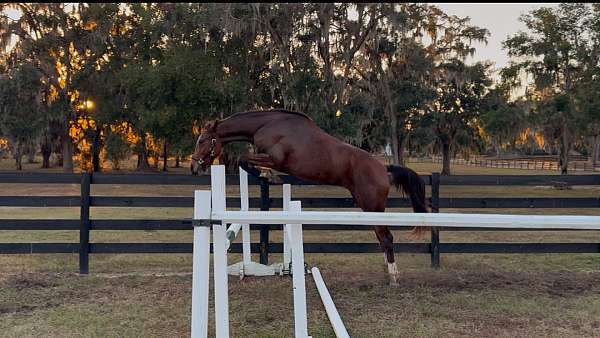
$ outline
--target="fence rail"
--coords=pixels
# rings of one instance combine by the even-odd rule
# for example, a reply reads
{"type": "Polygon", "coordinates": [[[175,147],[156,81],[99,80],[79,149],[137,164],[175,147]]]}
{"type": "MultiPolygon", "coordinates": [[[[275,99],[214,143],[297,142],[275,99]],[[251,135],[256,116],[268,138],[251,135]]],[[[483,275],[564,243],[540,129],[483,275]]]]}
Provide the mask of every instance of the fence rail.
{"type": "MultiPolygon", "coordinates": [[[[505,159],[488,159],[484,158],[458,159],[453,158],[449,161],[453,164],[490,168],[518,169],[527,170],[549,170],[560,171],[560,166],[558,160],[551,157],[546,156],[544,157],[540,157],[505,159]]],[[[600,164],[595,166],[584,157],[573,157],[568,164],[568,170],[575,171],[583,171],[592,172],[600,168],[600,164]]],[[[440,157],[434,157],[430,158],[418,158],[415,162],[442,163],[443,159],[440,157]]]]}
{"type": "MultiPolygon", "coordinates": [[[[88,273],[89,254],[104,253],[192,253],[192,243],[89,243],[90,231],[123,230],[192,230],[192,219],[149,220],[139,219],[90,219],[90,207],[193,207],[193,197],[105,196],[91,195],[91,185],[117,184],[172,185],[210,186],[210,176],[198,176],[158,174],[87,174],[0,172],[0,183],[39,184],[71,184],[80,186],[80,196],[0,196],[0,207],[80,207],[80,219],[0,219],[0,230],[70,230],[79,231],[79,243],[0,243],[0,254],[57,253],[79,253],[80,273],[88,273]]],[[[428,199],[433,212],[439,212],[440,208],[463,209],[512,208],[600,208],[600,197],[570,198],[531,197],[485,198],[478,197],[452,198],[440,197],[440,186],[513,186],[600,185],[600,175],[501,175],[497,176],[479,175],[444,176],[434,173],[422,176],[431,189],[431,195],[428,199]]],[[[439,227],[432,230],[430,243],[395,243],[395,251],[400,252],[430,254],[433,267],[439,266],[440,253],[549,253],[553,252],[594,253],[600,252],[600,243],[439,243],[439,231],[532,231],[528,229],[480,228],[464,227],[439,227]]],[[[305,243],[305,253],[362,253],[379,252],[378,243],[305,243]]],[[[260,241],[251,245],[252,251],[260,253],[261,263],[267,264],[269,252],[277,253],[282,252],[282,244],[269,242],[269,231],[282,229],[280,224],[268,225],[252,225],[252,230],[260,230],[260,241]]],[[[265,210],[282,207],[281,198],[270,198],[269,183],[264,179],[249,177],[249,185],[260,186],[260,197],[250,198],[250,208],[265,210]]],[[[304,209],[317,209],[356,208],[352,198],[307,198],[299,198],[304,209]]],[[[331,224],[306,224],[304,230],[364,231],[372,228],[363,226],[331,224]]],[[[388,208],[406,208],[411,206],[407,198],[388,198],[388,208]]],[[[282,175],[278,184],[287,183],[299,186],[316,185],[290,176],[282,175]]],[[[238,175],[226,175],[227,184],[238,185],[238,175]]],[[[227,200],[227,206],[239,208],[239,198],[231,198],[227,200]]],[[[232,252],[242,252],[241,244],[234,243],[231,247],[232,252]]],[[[408,230],[412,227],[395,227],[398,230],[408,230]]]]}

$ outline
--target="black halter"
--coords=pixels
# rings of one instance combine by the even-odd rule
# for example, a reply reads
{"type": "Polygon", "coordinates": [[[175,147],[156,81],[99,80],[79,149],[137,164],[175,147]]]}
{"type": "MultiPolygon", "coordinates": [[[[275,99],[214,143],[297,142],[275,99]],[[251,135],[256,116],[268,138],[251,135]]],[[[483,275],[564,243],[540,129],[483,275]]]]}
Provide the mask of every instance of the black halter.
{"type": "Polygon", "coordinates": [[[215,156],[215,151],[217,139],[212,137],[211,142],[210,150],[202,159],[198,159],[193,156],[192,155],[192,160],[194,161],[200,166],[206,162],[209,156],[212,159],[208,160],[209,162],[213,160],[215,156]]]}

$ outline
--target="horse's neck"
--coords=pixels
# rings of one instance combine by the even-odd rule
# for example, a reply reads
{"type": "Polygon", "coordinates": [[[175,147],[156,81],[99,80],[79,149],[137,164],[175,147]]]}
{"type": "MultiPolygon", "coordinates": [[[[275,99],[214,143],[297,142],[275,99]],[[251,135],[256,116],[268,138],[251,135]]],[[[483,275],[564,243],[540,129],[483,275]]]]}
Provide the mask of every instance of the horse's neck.
{"type": "Polygon", "coordinates": [[[253,143],[254,134],[267,122],[268,118],[258,115],[253,116],[234,116],[220,121],[217,127],[217,134],[222,143],[226,143],[238,141],[253,143]]]}

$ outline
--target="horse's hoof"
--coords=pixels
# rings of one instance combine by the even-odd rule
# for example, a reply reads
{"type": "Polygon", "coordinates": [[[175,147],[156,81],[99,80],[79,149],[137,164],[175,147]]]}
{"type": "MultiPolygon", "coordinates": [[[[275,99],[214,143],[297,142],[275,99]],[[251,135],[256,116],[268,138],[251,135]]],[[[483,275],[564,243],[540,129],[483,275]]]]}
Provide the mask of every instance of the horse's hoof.
{"type": "Polygon", "coordinates": [[[389,284],[390,286],[399,287],[400,285],[400,276],[396,274],[392,275],[390,275],[390,279],[389,284]]]}
{"type": "Polygon", "coordinates": [[[259,175],[260,178],[265,178],[268,182],[277,184],[278,183],[282,183],[282,182],[278,175],[276,175],[273,171],[269,169],[261,170],[261,171],[259,175]]]}
{"type": "Polygon", "coordinates": [[[260,172],[259,177],[261,178],[265,178],[269,181],[271,181],[273,174],[271,170],[265,169],[261,169],[260,172]]]}

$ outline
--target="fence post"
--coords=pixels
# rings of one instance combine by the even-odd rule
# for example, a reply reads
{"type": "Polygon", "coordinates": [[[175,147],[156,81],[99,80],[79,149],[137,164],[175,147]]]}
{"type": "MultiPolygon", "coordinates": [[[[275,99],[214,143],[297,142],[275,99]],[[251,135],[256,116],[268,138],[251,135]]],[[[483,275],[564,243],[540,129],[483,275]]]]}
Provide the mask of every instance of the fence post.
{"type": "MultiPolygon", "coordinates": [[[[288,234],[291,230],[291,226],[288,224],[283,224],[282,227],[283,227],[282,231],[283,237],[283,270],[290,270],[291,258],[291,245],[288,234]]],[[[283,211],[290,211],[291,195],[291,184],[283,184],[283,211]]]]}
{"type": "MultiPolygon", "coordinates": [[[[210,256],[210,224],[207,222],[194,225],[193,250],[192,300],[191,331],[191,338],[204,338],[208,337],[209,288],[210,256]]],[[[194,193],[194,220],[208,220],[211,216],[211,191],[204,191],[196,190],[194,193]]]]}
{"type": "MultiPolygon", "coordinates": [[[[240,195],[241,211],[249,211],[248,177],[248,173],[240,167],[239,169],[240,187],[240,195]]],[[[250,224],[243,224],[242,227],[243,263],[245,267],[251,264],[251,247],[250,224]]]]}
{"type": "MultiPolygon", "coordinates": [[[[435,269],[439,269],[440,265],[439,238],[439,229],[436,227],[432,227],[431,232],[431,266],[435,269]]],[[[431,201],[432,199],[431,209],[432,213],[439,213],[439,201],[440,179],[440,174],[436,172],[437,173],[432,173],[431,190],[431,201]]]]}
{"type": "MultiPolygon", "coordinates": [[[[213,224],[213,263],[215,324],[216,338],[229,337],[229,321],[228,286],[226,234],[227,224],[223,222],[219,224],[213,224]]],[[[211,165],[211,194],[212,210],[216,212],[222,212],[226,210],[226,194],[225,167],[222,165],[211,165]]]]}
{"type": "Polygon", "coordinates": [[[91,174],[85,171],[82,175],[80,188],[81,190],[80,217],[80,234],[79,257],[79,274],[88,274],[89,270],[89,243],[90,221],[90,196],[91,174]]]}
{"type": "MultiPolygon", "coordinates": [[[[269,225],[262,225],[260,228],[260,264],[268,265],[268,255],[269,233],[269,225]]],[[[269,183],[266,178],[260,178],[261,205],[260,208],[261,211],[268,211],[270,207],[270,198],[269,183]]]]}
{"type": "MultiPolygon", "coordinates": [[[[290,232],[285,234],[289,236],[292,253],[292,264],[293,286],[294,312],[294,317],[295,337],[308,337],[307,320],[307,315],[306,292],[304,255],[303,246],[302,224],[291,224],[289,228],[290,232]]],[[[289,213],[299,213],[301,210],[301,201],[291,201],[289,205],[289,213]]]]}

